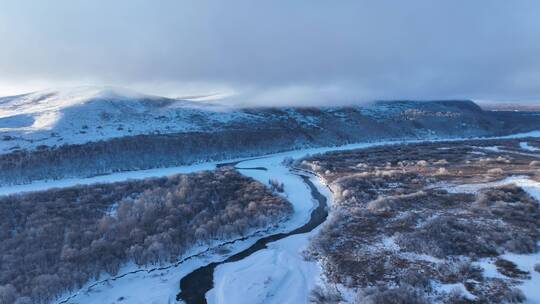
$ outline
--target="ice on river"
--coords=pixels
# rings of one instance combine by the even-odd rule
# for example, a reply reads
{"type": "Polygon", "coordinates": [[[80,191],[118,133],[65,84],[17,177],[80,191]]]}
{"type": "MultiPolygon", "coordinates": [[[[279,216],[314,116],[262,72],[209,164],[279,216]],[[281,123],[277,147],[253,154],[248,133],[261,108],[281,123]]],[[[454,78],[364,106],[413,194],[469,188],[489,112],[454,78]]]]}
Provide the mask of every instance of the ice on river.
{"type": "Polygon", "coordinates": [[[320,268],[317,263],[305,261],[300,253],[308,243],[309,234],[300,234],[291,236],[268,245],[268,249],[261,250],[246,258],[234,263],[224,264],[217,267],[214,276],[214,288],[207,293],[207,303],[308,303],[309,292],[313,289],[320,275],[320,268]]]}
{"type": "MultiPolygon", "coordinates": [[[[214,288],[207,293],[206,297],[209,304],[234,303],[308,303],[309,292],[313,289],[320,279],[321,268],[315,261],[305,261],[301,252],[309,245],[309,238],[316,233],[317,228],[309,233],[290,236],[269,244],[267,249],[261,250],[238,262],[223,264],[217,267],[214,273],[214,288]]],[[[267,182],[271,177],[284,182],[285,195],[295,207],[295,217],[290,221],[294,227],[300,226],[309,220],[309,216],[316,203],[313,199],[310,190],[300,177],[293,174],[281,163],[283,156],[277,156],[272,158],[258,159],[241,163],[238,167],[266,167],[268,171],[254,170],[241,170],[242,174],[248,175],[262,182],[267,182]]],[[[330,198],[328,189],[319,180],[312,180],[320,192],[328,198],[330,198]]]]}

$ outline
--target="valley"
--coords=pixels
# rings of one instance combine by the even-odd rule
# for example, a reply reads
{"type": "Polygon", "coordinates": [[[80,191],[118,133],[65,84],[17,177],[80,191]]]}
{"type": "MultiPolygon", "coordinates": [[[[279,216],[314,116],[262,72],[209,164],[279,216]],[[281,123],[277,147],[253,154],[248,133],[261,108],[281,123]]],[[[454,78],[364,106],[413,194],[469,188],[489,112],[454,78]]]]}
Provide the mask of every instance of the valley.
{"type": "MultiPolygon", "coordinates": [[[[510,269],[521,269],[519,262],[537,251],[537,216],[509,219],[507,226],[498,229],[513,231],[514,245],[503,245],[496,239],[501,249],[475,251],[467,247],[468,256],[433,249],[427,231],[421,236],[392,236],[411,230],[374,230],[370,225],[373,216],[380,218],[374,222],[403,226],[402,213],[409,212],[426,221],[443,213],[450,228],[479,211],[453,204],[473,204],[476,191],[487,197],[508,197],[508,212],[516,213],[512,208],[525,208],[538,213],[538,204],[530,200],[523,190],[506,185],[514,183],[527,191],[537,191],[539,148],[535,125],[516,124],[510,129],[468,129],[469,134],[435,127],[411,129],[419,120],[427,127],[430,118],[465,119],[461,108],[453,108],[455,112],[426,112],[425,107],[442,107],[436,103],[426,104],[398,103],[390,110],[381,105],[360,110],[387,126],[386,133],[358,133],[358,129],[346,130],[350,123],[362,125],[360,116],[345,119],[337,125],[297,126],[301,133],[310,135],[301,140],[289,127],[254,131],[253,136],[244,137],[241,129],[216,130],[212,133],[148,134],[122,136],[102,141],[21,150],[0,155],[3,164],[1,194],[14,203],[34,197],[52,197],[53,193],[85,191],[124,184],[139,190],[181,174],[192,176],[203,174],[240,174],[272,189],[272,195],[291,205],[290,210],[267,221],[254,222],[236,233],[223,233],[225,226],[215,222],[218,233],[209,237],[197,230],[197,237],[207,240],[191,242],[179,253],[163,252],[168,258],[136,260],[130,252],[114,254],[118,260],[100,272],[81,277],[76,285],[60,281],[36,299],[46,304],[52,294],[56,303],[171,303],[179,300],[188,303],[321,302],[363,303],[363,298],[380,300],[397,293],[442,303],[455,299],[497,302],[510,299],[535,298],[527,288],[521,293],[521,286],[535,285],[536,274],[526,265],[528,276],[514,277],[494,264],[506,263],[510,269]],[[425,274],[416,284],[408,274],[419,269],[425,274]],[[387,264],[371,264],[370,258],[384,256],[387,264]],[[531,222],[531,227],[512,226],[515,220],[531,222]],[[414,241],[419,243],[412,247],[428,248],[419,253],[405,245],[414,241]],[[352,277],[346,269],[355,269],[356,262],[363,267],[352,277]],[[335,257],[329,249],[339,244],[341,254],[335,257]],[[383,268],[396,263],[403,273],[383,268]],[[487,271],[495,272],[495,279],[481,275],[487,271]],[[349,226],[349,221],[359,221],[361,227],[349,226]],[[351,194],[356,197],[355,206],[348,202],[351,194]],[[349,242],[359,251],[348,252],[349,242]],[[388,279],[375,277],[380,270],[388,279]],[[397,211],[398,218],[386,217],[397,211]],[[248,287],[249,293],[239,292],[248,287]]],[[[301,121],[336,122],[335,118],[323,118],[334,110],[317,111],[302,109],[301,121]]],[[[110,207],[126,203],[119,197],[108,201],[109,207],[94,210],[97,216],[108,217],[114,223],[110,207]]],[[[488,205],[489,215],[475,221],[491,230],[496,214],[488,205]]],[[[493,119],[502,126],[511,114],[498,114],[497,118],[465,118],[476,121],[493,119]]],[[[343,108],[338,116],[345,117],[358,112],[343,108]]],[[[465,108],[483,116],[490,117],[491,112],[465,108]]],[[[205,178],[192,189],[202,188],[209,179],[205,178]]],[[[218,192],[208,201],[220,200],[223,195],[218,192]]],[[[80,200],[75,196],[67,199],[68,205],[80,200]]],[[[21,296],[34,291],[15,290],[21,296]]],[[[536,121],[527,114],[523,122],[536,121]]],[[[457,106],[457,102],[443,104],[451,108],[457,106]]],[[[137,200],[141,194],[137,191],[132,199],[137,200]]],[[[492,246],[487,235],[482,237],[492,246]]],[[[415,233],[424,233],[417,227],[415,233]]],[[[149,238],[139,240],[146,244],[149,238]]]]}
{"type": "Polygon", "coordinates": [[[471,0],[445,1],[414,0],[402,1],[300,1],[132,0],[52,1],[28,0],[0,2],[0,304],[540,304],[540,36],[540,1],[471,0]]]}

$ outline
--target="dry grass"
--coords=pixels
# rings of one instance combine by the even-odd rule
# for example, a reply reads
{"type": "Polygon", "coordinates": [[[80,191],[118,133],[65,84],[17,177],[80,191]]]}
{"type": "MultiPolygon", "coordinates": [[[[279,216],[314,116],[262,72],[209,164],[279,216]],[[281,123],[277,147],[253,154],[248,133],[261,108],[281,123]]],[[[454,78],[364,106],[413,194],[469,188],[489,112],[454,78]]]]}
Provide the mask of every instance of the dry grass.
{"type": "MultiPolygon", "coordinates": [[[[313,239],[309,251],[310,256],[319,260],[329,281],[342,284],[359,291],[358,303],[415,303],[408,300],[411,292],[415,299],[453,303],[464,303],[465,299],[462,294],[437,295],[432,288],[432,282],[461,283],[481,302],[498,303],[523,300],[523,295],[513,287],[514,281],[483,278],[481,270],[470,263],[478,258],[497,256],[503,252],[528,253],[535,252],[539,240],[540,214],[538,203],[519,188],[511,185],[485,190],[477,194],[453,194],[431,186],[443,183],[462,184],[500,180],[511,175],[524,175],[534,178],[537,173],[533,168],[534,156],[518,154],[508,150],[520,148],[517,140],[499,140],[495,141],[472,141],[457,143],[428,143],[379,147],[353,151],[342,151],[313,156],[297,162],[303,167],[317,172],[329,182],[335,195],[330,217],[317,237],[313,239]],[[499,152],[483,148],[499,146],[499,152]],[[403,295],[404,300],[395,294],[403,295]]],[[[525,275],[500,261],[505,265],[501,270],[518,277],[525,275]]]]}

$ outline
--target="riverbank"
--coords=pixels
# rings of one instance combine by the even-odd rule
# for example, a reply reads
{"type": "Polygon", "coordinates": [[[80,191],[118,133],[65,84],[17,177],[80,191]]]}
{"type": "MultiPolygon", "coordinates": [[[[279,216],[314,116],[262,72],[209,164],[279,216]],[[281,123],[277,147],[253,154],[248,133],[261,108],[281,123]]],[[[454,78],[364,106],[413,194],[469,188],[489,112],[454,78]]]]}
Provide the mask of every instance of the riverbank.
{"type": "Polygon", "coordinates": [[[216,161],[204,162],[183,166],[168,167],[142,170],[125,171],[85,178],[72,178],[53,180],[39,180],[24,184],[8,185],[0,186],[0,195],[7,195],[35,191],[41,191],[56,188],[60,188],[99,183],[108,183],[128,180],[131,179],[140,179],[166,176],[181,173],[190,173],[203,170],[210,170],[223,163],[235,163],[242,162],[247,160],[274,157],[291,157],[296,158],[305,156],[307,154],[314,154],[342,150],[349,150],[396,144],[403,144],[425,142],[454,141],[475,140],[505,139],[514,138],[540,137],[540,130],[524,133],[519,133],[511,135],[498,137],[454,138],[433,138],[429,139],[380,141],[354,143],[338,146],[332,146],[294,150],[284,152],[262,155],[257,157],[237,158],[221,161],[216,161]]]}

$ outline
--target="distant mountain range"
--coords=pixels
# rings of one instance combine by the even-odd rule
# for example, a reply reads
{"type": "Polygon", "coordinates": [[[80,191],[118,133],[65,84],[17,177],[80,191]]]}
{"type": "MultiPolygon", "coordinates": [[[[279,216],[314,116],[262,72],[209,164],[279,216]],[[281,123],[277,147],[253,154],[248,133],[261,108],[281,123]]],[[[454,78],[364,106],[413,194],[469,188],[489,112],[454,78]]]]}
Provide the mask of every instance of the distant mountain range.
{"type": "Polygon", "coordinates": [[[21,183],[37,179],[85,176],[118,171],[180,165],[203,161],[258,155],[300,148],[337,145],[364,141],[448,138],[503,135],[540,129],[540,116],[533,112],[497,111],[484,110],[472,101],[385,101],[365,105],[341,107],[322,107],[238,108],[186,100],[145,95],[125,90],[83,87],[66,90],[51,90],[0,98],[0,179],[0,183],[21,183]]]}

